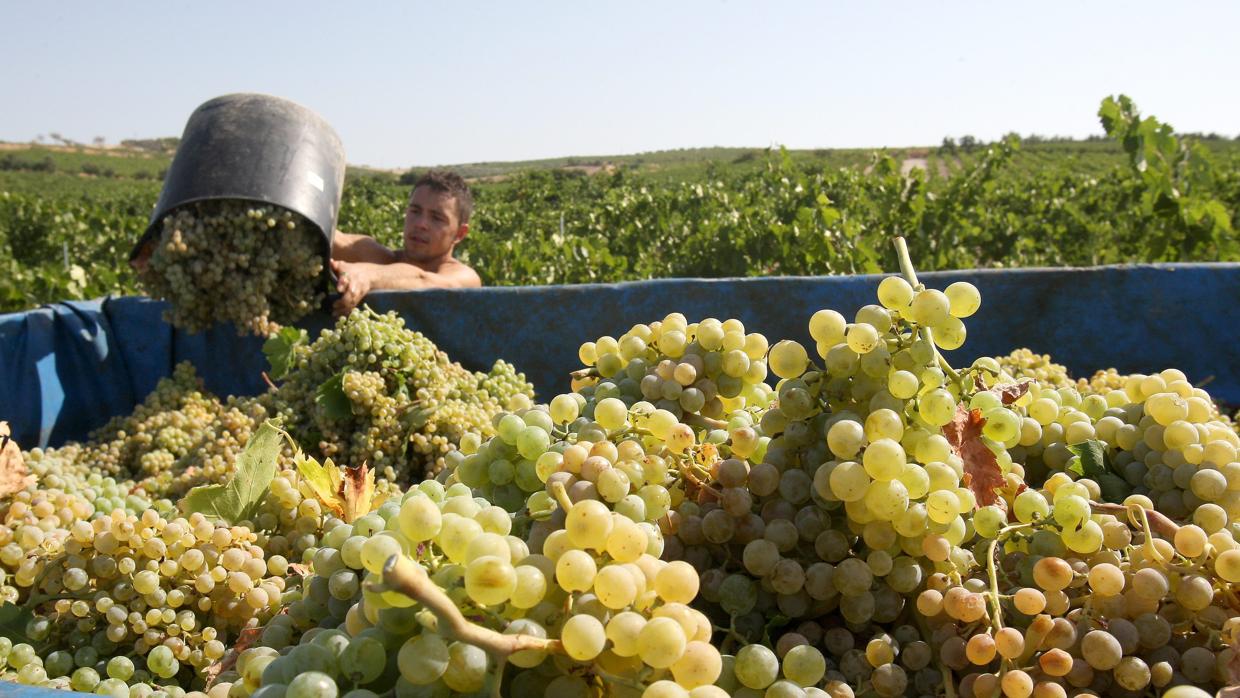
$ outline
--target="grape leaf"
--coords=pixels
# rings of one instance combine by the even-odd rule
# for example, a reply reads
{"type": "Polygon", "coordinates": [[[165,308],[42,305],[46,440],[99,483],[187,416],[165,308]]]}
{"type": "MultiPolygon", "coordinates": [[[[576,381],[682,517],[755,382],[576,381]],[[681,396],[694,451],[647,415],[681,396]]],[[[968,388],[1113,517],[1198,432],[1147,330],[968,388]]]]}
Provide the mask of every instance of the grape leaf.
{"type": "Polygon", "coordinates": [[[980,507],[995,504],[1002,506],[1002,501],[996,490],[1005,486],[1006,482],[995,455],[982,440],[982,428],[986,422],[980,410],[970,410],[962,404],[957,406],[956,417],[942,428],[943,434],[951,446],[954,453],[962,459],[964,465],[965,483],[973,492],[980,507]]]}
{"type": "Polygon", "coordinates": [[[358,468],[346,468],[342,492],[344,500],[345,522],[351,522],[377,508],[386,499],[386,495],[376,494],[374,485],[375,477],[374,471],[368,469],[367,465],[363,463],[358,468]]]}
{"type": "Polygon", "coordinates": [[[254,510],[262,500],[276,474],[278,458],[281,452],[284,432],[271,421],[266,421],[250,439],[237,461],[235,472],[226,484],[201,485],[192,489],[181,502],[186,513],[197,512],[233,524],[251,518],[254,510]]]}
{"type": "Polygon", "coordinates": [[[376,495],[374,484],[375,474],[364,464],[356,468],[338,467],[328,458],[322,465],[310,457],[299,457],[296,462],[297,468],[320,501],[348,524],[378,507],[386,499],[386,495],[376,495]]]}
{"type": "Polygon", "coordinates": [[[36,482],[36,477],[28,471],[18,444],[10,437],[11,431],[7,422],[0,421],[0,497],[5,497],[25,489],[36,482]]]}
{"type": "Polygon", "coordinates": [[[1026,394],[1033,382],[1032,380],[1027,379],[1016,383],[1011,383],[994,386],[991,390],[999,395],[1004,405],[1009,405],[1019,400],[1022,396],[1026,394]]]}
{"type": "Polygon", "coordinates": [[[323,382],[316,391],[315,401],[324,411],[327,417],[339,420],[348,418],[352,416],[352,404],[343,388],[343,378],[344,372],[342,371],[323,382]]]}
{"type": "Polygon", "coordinates": [[[307,332],[291,327],[284,327],[265,341],[262,350],[271,366],[271,378],[278,380],[286,375],[291,367],[295,348],[307,341],[307,332]]]}
{"type": "Polygon", "coordinates": [[[30,641],[25,634],[27,625],[33,618],[33,613],[27,606],[8,603],[0,603],[0,636],[10,639],[14,644],[18,643],[37,644],[30,641]]]}
{"type": "Polygon", "coordinates": [[[1089,440],[1068,446],[1069,451],[1078,456],[1078,460],[1070,464],[1067,469],[1079,476],[1093,479],[1108,472],[1105,454],[1105,444],[1098,440],[1089,440]]]}
{"type": "Polygon", "coordinates": [[[298,471],[321,502],[339,516],[343,514],[343,509],[338,500],[338,495],[340,484],[339,470],[329,457],[322,465],[314,459],[306,456],[299,456],[295,462],[298,471]]]}
{"type": "Polygon", "coordinates": [[[790,618],[781,614],[776,614],[767,622],[763,629],[763,642],[772,646],[772,632],[782,627],[788,623],[790,618]]]}
{"type": "Polygon", "coordinates": [[[1120,503],[1132,493],[1132,488],[1124,478],[1114,472],[1106,456],[1106,443],[1099,440],[1089,440],[1068,446],[1068,450],[1078,457],[1076,461],[1069,464],[1068,470],[1080,476],[1091,479],[1098,483],[1102,499],[1107,502],[1120,503]]]}

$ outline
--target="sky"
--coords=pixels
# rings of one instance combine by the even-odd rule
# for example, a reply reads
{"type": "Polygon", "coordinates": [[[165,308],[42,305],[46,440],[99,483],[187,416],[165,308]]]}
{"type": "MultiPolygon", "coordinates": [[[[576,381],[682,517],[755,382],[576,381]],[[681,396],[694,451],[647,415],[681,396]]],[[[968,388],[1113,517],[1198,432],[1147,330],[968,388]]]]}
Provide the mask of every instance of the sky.
{"type": "Polygon", "coordinates": [[[24,142],[54,132],[83,142],[179,135],[194,107],[213,97],[234,92],[263,92],[294,100],[318,112],[339,132],[349,163],[386,168],[629,153],[696,147],[868,148],[939,144],[946,135],[993,139],[1010,132],[1081,137],[1102,132],[1095,113],[1105,95],[1128,93],[1142,110],[1182,130],[1240,134],[1240,90],[1234,88],[1240,62],[1240,2],[927,2],[726,1],[490,2],[143,1],[115,2],[0,0],[0,141],[24,142]]]}

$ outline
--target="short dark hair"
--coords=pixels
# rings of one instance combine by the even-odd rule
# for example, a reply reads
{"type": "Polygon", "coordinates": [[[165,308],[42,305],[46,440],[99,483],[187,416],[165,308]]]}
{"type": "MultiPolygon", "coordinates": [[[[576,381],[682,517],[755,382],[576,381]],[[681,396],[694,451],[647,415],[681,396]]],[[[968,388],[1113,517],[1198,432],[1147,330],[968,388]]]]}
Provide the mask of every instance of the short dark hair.
{"type": "Polygon", "coordinates": [[[448,194],[455,198],[459,224],[468,224],[473,208],[473,200],[471,191],[462,177],[453,172],[445,170],[430,170],[418,178],[413,185],[411,192],[422,186],[430,187],[434,191],[448,194]]]}

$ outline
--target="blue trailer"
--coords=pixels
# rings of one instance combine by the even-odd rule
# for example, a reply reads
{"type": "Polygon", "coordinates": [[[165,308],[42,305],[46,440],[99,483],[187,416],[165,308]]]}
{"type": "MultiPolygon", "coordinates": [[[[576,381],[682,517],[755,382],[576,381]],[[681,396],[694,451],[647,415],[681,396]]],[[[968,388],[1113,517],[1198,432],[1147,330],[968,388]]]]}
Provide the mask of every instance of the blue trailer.
{"type": "MultiPolygon", "coordinates": [[[[1240,405],[1240,263],[1115,266],[1094,268],[985,270],[926,273],[919,280],[938,289],[960,279],[972,282],[982,291],[982,308],[966,322],[968,338],[963,348],[947,354],[953,365],[965,365],[977,356],[1005,354],[1019,346],[1048,354],[1079,377],[1110,366],[1122,372],[1151,372],[1174,366],[1227,405],[1240,405]]],[[[611,284],[385,292],[371,294],[366,302],[377,311],[394,310],[466,368],[486,370],[497,359],[509,360],[530,379],[542,401],[569,389],[568,373],[580,367],[576,352],[581,343],[606,335],[618,336],[637,323],[654,321],[675,310],[692,320],[708,317],[735,318],[772,340],[797,339],[811,348],[807,320],[818,309],[833,308],[849,316],[860,306],[874,302],[879,275],[708,280],[674,279],[611,284]]],[[[160,320],[164,305],[146,298],[123,297],[83,302],[68,302],[0,317],[0,419],[10,422],[14,437],[23,448],[54,446],[82,438],[114,416],[129,413],[179,361],[192,361],[210,391],[218,395],[254,395],[266,389],[260,337],[239,337],[232,327],[222,326],[200,334],[182,332],[160,320]]],[[[323,312],[300,323],[314,336],[333,321],[323,312]]]]}

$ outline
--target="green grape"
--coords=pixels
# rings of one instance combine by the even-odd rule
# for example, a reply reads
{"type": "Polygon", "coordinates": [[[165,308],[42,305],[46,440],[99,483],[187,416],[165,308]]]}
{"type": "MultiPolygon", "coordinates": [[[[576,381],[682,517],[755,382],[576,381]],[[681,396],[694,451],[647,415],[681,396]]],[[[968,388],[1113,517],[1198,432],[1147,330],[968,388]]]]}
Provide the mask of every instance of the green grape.
{"type": "Polygon", "coordinates": [[[989,505],[980,508],[973,514],[973,525],[977,533],[985,538],[992,539],[996,537],[1007,520],[1006,513],[998,507],[993,505],[989,505]]]}
{"type": "Polygon", "coordinates": [[[887,276],[880,281],[877,291],[878,300],[886,309],[901,311],[905,310],[913,300],[914,291],[910,284],[899,276],[887,276]]]}
{"type": "Polygon", "coordinates": [[[722,658],[718,650],[708,643],[700,641],[692,641],[686,644],[684,651],[680,658],[670,667],[676,683],[682,690],[712,685],[718,678],[722,671],[722,658]]]}
{"type": "Polygon", "coordinates": [[[687,639],[681,626],[677,621],[666,617],[657,617],[649,620],[637,635],[636,645],[637,653],[645,664],[656,668],[667,668],[680,659],[685,650],[687,639]]]}
{"type": "Polygon", "coordinates": [[[757,690],[762,690],[774,683],[778,676],[779,668],[779,661],[774,653],[768,647],[752,644],[742,647],[735,656],[734,672],[737,680],[746,687],[757,690]]]}
{"type": "Polygon", "coordinates": [[[336,698],[339,691],[334,679],[327,674],[319,671],[309,671],[300,674],[289,683],[285,694],[286,698],[336,698]]]}
{"type": "Polygon", "coordinates": [[[1053,517],[1061,526],[1073,527],[1091,515],[1091,511],[1088,498],[1076,495],[1059,496],[1058,489],[1054,500],[1053,517]]]}
{"type": "Polygon", "coordinates": [[[1074,552],[1085,554],[1096,552],[1101,546],[1103,542],[1103,533],[1100,525],[1091,520],[1086,520],[1076,528],[1066,528],[1061,535],[1065,545],[1074,552]]]}
{"type": "Polygon", "coordinates": [[[355,637],[349,642],[340,655],[341,677],[358,685],[367,684],[375,680],[383,673],[387,659],[387,651],[381,642],[372,638],[364,637],[355,637]]]}
{"type": "Polygon", "coordinates": [[[130,695],[130,690],[126,683],[119,679],[110,678],[100,681],[93,692],[98,695],[109,696],[113,698],[128,698],[130,695]]]}
{"type": "Polygon", "coordinates": [[[385,563],[391,556],[403,554],[403,550],[399,541],[394,537],[383,535],[375,535],[366,540],[361,549],[361,559],[362,565],[367,571],[377,574],[381,572],[385,563]]]}
{"type": "Polygon", "coordinates": [[[1013,508],[1018,520],[1023,523],[1028,523],[1038,519],[1045,519],[1050,513],[1050,506],[1041,494],[1033,490],[1025,490],[1016,497],[1013,508]]]}
{"type": "Polygon", "coordinates": [[[829,427],[827,434],[827,443],[833,454],[841,458],[853,458],[865,443],[866,438],[863,426],[856,421],[845,419],[836,422],[829,427]]]}
{"type": "Polygon", "coordinates": [[[771,347],[768,364],[772,372],[781,378],[794,378],[800,376],[805,370],[808,365],[808,356],[803,346],[793,340],[782,340],[771,347]]]}
{"type": "Polygon", "coordinates": [[[909,305],[908,311],[913,322],[926,327],[934,327],[943,323],[949,315],[950,303],[946,295],[939,291],[932,289],[926,289],[916,293],[909,305]]]}
{"type": "Polygon", "coordinates": [[[939,427],[949,423],[954,417],[956,413],[956,401],[949,392],[941,388],[935,388],[922,395],[918,402],[918,413],[925,421],[933,426],[939,427]]]}
{"type": "Polygon", "coordinates": [[[861,322],[849,326],[845,336],[846,342],[851,350],[860,355],[872,352],[878,345],[880,341],[879,331],[874,326],[861,322]]]}
{"type": "Polygon", "coordinates": [[[449,647],[449,662],[443,676],[444,683],[453,690],[462,693],[468,693],[477,691],[483,687],[487,673],[488,667],[487,655],[480,648],[461,642],[454,642],[449,647]]]}
{"type": "Polygon", "coordinates": [[[980,294],[977,288],[968,282],[961,281],[950,284],[943,292],[949,301],[951,315],[957,318],[966,318],[972,316],[980,306],[980,294]]]}
{"type": "Polygon", "coordinates": [[[784,657],[782,665],[783,676],[800,686],[806,687],[816,685],[826,673],[826,664],[825,659],[820,651],[810,645],[800,645],[791,649],[784,657]]]}
{"type": "Polygon", "coordinates": [[[875,441],[866,448],[863,455],[863,464],[867,474],[875,480],[884,481],[889,481],[893,480],[902,473],[906,465],[906,455],[898,441],[888,438],[883,438],[875,441]]]}
{"type": "Polygon", "coordinates": [[[552,399],[550,405],[550,414],[555,424],[566,424],[575,420],[579,415],[579,407],[577,402],[572,395],[562,394],[552,399]]]}
{"type": "Polygon", "coordinates": [[[567,654],[577,661],[588,661],[594,659],[602,651],[606,641],[606,635],[604,626],[598,619],[592,616],[583,614],[578,614],[570,617],[565,623],[561,632],[561,641],[567,654]]]}
{"type": "Polygon", "coordinates": [[[107,664],[107,673],[109,677],[126,681],[134,674],[135,668],[133,663],[128,657],[118,656],[110,659],[107,664]]]}
{"type": "Polygon", "coordinates": [[[509,600],[516,588],[517,582],[516,572],[508,561],[492,555],[485,555],[472,559],[466,567],[465,576],[465,586],[470,598],[482,606],[492,606],[502,604],[509,600]]]}
{"type": "Polygon", "coordinates": [[[1021,421],[1019,416],[1007,408],[998,407],[983,413],[986,422],[983,426],[983,432],[986,437],[999,442],[1005,442],[1018,435],[1021,421]]]}
{"type": "Polygon", "coordinates": [[[621,400],[614,398],[605,398],[595,405],[594,417],[603,428],[610,430],[620,429],[627,423],[628,410],[626,406],[621,400]]]}
{"type": "Polygon", "coordinates": [[[933,339],[935,344],[945,350],[950,351],[960,348],[965,342],[967,335],[966,327],[958,318],[950,316],[934,327],[933,339]]]}
{"type": "Polygon", "coordinates": [[[445,672],[450,660],[449,645],[437,634],[427,632],[404,641],[397,655],[397,663],[401,676],[413,685],[426,685],[438,680],[445,672]]]}
{"type": "Polygon", "coordinates": [[[100,682],[100,677],[96,670],[90,667],[80,667],[73,672],[70,681],[70,686],[72,690],[84,693],[94,692],[95,688],[100,682]]]}

